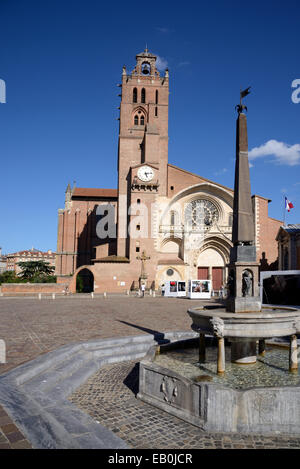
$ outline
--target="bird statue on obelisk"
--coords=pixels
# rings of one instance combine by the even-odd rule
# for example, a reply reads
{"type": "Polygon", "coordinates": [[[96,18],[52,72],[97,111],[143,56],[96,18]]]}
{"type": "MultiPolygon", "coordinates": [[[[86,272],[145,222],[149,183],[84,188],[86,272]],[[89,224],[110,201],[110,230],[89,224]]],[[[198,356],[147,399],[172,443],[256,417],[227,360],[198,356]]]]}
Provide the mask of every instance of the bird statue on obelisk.
{"type": "Polygon", "coordinates": [[[233,216],[232,239],[233,246],[230,251],[230,262],[228,266],[228,289],[229,293],[226,307],[227,311],[236,312],[256,312],[261,310],[261,303],[259,293],[259,265],[256,258],[255,234],[249,170],[248,151],[247,119],[244,112],[248,108],[242,104],[242,99],[250,93],[250,87],[240,92],[240,104],[236,106],[238,117],[236,123],[236,154],[235,177],[234,195],[233,216]]]}

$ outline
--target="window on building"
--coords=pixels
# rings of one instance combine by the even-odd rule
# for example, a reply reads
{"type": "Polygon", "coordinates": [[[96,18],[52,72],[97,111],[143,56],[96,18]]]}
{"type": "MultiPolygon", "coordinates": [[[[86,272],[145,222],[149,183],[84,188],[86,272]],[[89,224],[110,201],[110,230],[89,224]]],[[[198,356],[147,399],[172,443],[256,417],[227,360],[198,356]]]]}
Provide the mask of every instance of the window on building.
{"type": "Polygon", "coordinates": [[[133,102],[136,103],[137,103],[137,88],[134,88],[133,91],[133,102]]]}
{"type": "Polygon", "coordinates": [[[141,102],[144,103],[146,102],[146,92],[144,88],[142,88],[141,93],[141,102]]]}
{"type": "Polygon", "coordinates": [[[158,104],[158,90],[156,90],[155,97],[155,103],[158,104]]]}
{"type": "MultiPolygon", "coordinates": [[[[138,111],[134,116],[134,125],[139,125],[144,126],[145,124],[145,118],[144,114],[140,111],[138,111]]],[[[142,149],[142,146],[141,147],[142,149]]]]}

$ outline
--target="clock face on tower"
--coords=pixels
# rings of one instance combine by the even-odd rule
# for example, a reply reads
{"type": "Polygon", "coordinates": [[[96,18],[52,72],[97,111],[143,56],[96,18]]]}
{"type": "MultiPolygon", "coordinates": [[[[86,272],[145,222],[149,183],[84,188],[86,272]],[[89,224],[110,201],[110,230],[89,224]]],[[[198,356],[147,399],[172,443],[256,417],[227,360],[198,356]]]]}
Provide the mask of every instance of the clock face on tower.
{"type": "Polygon", "coordinates": [[[137,172],[138,178],[144,182],[148,182],[152,180],[154,176],[154,172],[152,168],[148,166],[143,166],[139,168],[137,172]]]}

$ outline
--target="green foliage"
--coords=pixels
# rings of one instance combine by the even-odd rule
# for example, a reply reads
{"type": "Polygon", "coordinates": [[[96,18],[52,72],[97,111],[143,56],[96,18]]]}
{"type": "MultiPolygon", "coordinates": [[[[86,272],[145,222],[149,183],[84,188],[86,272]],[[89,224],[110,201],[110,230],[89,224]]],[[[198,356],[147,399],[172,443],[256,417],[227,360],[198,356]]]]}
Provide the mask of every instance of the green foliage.
{"type": "Polygon", "coordinates": [[[83,291],[84,284],[83,279],[80,275],[77,275],[76,282],[76,292],[78,293],[82,293],[83,291]]]}
{"type": "Polygon", "coordinates": [[[21,273],[18,275],[21,279],[33,282],[35,278],[36,280],[40,279],[40,283],[44,283],[44,279],[53,275],[55,268],[48,263],[50,262],[40,261],[30,261],[26,262],[18,262],[19,267],[21,268],[21,273]]]}
{"type": "Polygon", "coordinates": [[[0,275],[0,284],[5,283],[16,283],[20,282],[20,280],[16,275],[15,271],[6,271],[1,274],[0,275]]]}
{"type": "Polygon", "coordinates": [[[18,264],[21,269],[21,273],[19,274],[19,278],[33,283],[46,283],[56,281],[56,276],[54,281],[53,279],[54,275],[53,275],[55,268],[47,262],[40,260],[42,261],[37,261],[19,262],[18,264]]]}
{"type": "Polygon", "coordinates": [[[30,279],[30,283],[56,283],[57,277],[54,275],[47,275],[40,274],[36,275],[30,279]]]}
{"type": "Polygon", "coordinates": [[[15,271],[7,271],[1,274],[0,275],[0,284],[5,283],[56,283],[56,277],[57,276],[53,275],[55,268],[50,265],[44,261],[30,261],[26,262],[19,262],[18,264],[21,268],[21,273],[18,275],[16,275],[15,271]]]}

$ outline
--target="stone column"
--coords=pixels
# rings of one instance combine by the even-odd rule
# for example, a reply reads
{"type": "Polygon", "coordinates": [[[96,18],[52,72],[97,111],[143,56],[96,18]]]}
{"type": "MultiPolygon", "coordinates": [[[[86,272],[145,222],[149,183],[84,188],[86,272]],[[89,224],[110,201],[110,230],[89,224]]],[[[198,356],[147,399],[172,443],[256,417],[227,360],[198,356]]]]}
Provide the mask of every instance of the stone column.
{"type": "Polygon", "coordinates": [[[290,338],[289,358],[289,371],[292,372],[297,372],[298,368],[298,364],[297,347],[297,337],[296,335],[292,335],[290,338]]]}
{"type": "Polygon", "coordinates": [[[199,335],[199,362],[201,363],[205,363],[206,354],[205,345],[205,334],[201,333],[199,335]]]}
{"type": "Polygon", "coordinates": [[[256,341],[251,341],[243,340],[245,341],[238,340],[236,341],[232,341],[231,346],[231,359],[232,363],[241,364],[251,364],[256,363],[256,341]]]}
{"type": "Polygon", "coordinates": [[[218,349],[217,368],[217,373],[220,374],[224,374],[225,372],[225,347],[224,338],[222,337],[220,338],[219,336],[218,341],[218,349]]]}

